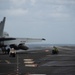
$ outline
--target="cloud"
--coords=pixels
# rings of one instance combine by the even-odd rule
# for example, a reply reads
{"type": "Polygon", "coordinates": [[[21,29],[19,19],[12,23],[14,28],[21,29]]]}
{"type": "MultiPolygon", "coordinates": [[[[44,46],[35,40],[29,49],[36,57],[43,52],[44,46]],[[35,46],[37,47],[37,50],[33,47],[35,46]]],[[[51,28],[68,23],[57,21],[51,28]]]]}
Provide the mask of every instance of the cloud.
{"type": "Polygon", "coordinates": [[[31,4],[34,5],[35,5],[36,1],[37,0],[31,0],[31,4]]]}
{"type": "Polygon", "coordinates": [[[65,13],[60,13],[56,12],[58,13],[50,13],[49,16],[55,18],[60,19],[58,18],[62,19],[69,18],[71,16],[69,14],[65,13]]]}
{"type": "Polygon", "coordinates": [[[10,1],[12,4],[13,5],[17,7],[21,6],[28,3],[28,4],[35,5],[36,1],[37,0],[10,0],[10,1]]]}
{"type": "Polygon", "coordinates": [[[55,5],[50,13],[50,16],[56,18],[54,17],[59,18],[63,18],[61,17],[65,18],[70,17],[68,11],[67,12],[67,7],[63,5],[55,5]]]}
{"type": "Polygon", "coordinates": [[[30,5],[34,5],[36,2],[36,0],[9,0],[10,2],[10,8],[6,10],[6,13],[10,13],[7,15],[11,15],[18,16],[24,15],[28,13],[28,10],[27,10],[30,5]]]}
{"type": "Polygon", "coordinates": [[[42,5],[39,9],[39,11],[36,11],[36,14],[38,18],[46,19],[49,18],[47,19],[53,18],[54,19],[58,19],[62,20],[63,19],[67,19],[71,18],[71,16],[70,12],[69,12],[67,7],[64,5],[56,5],[52,4],[54,5],[48,5],[50,6],[44,5],[42,5]],[[43,8],[44,6],[44,10],[43,8]],[[41,10],[40,11],[40,9],[41,9],[41,10]]]}
{"type": "MultiPolygon", "coordinates": [[[[48,2],[48,3],[52,3],[52,4],[75,4],[75,0],[46,0],[46,2],[48,2]]],[[[45,1],[45,0],[44,0],[45,1]]]]}
{"type": "Polygon", "coordinates": [[[16,9],[8,9],[4,11],[9,15],[18,16],[22,16],[27,14],[28,10],[22,9],[23,8],[20,8],[16,9]]]}
{"type": "MultiPolygon", "coordinates": [[[[4,8],[4,12],[3,9],[1,12],[3,11],[3,14],[5,12],[6,13],[9,15],[19,16],[29,14],[27,15],[31,15],[26,17],[35,16],[37,19],[37,17],[41,18],[39,17],[43,18],[47,17],[45,18],[49,17],[47,18],[53,18],[51,17],[56,18],[63,18],[61,17],[65,18],[69,18],[71,14],[69,7],[68,8],[67,4],[71,4],[75,3],[75,0],[9,0],[10,2],[9,6],[5,9],[4,8]]],[[[0,6],[3,7],[5,6],[0,6]]]]}
{"type": "Polygon", "coordinates": [[[21,4],[25,4],[27,0],[10,0],[10,1],[13,5],[18,6],[16,7],[23,5],[21,4]]]}
{"type": "Polygon", "coordinates": [[[60,4],[75,4],[75,0],[57,0],[56,2],[60,4]]]}
{"type": "Polygon", "coordinates": [[[21,5],[25,4],[27,0],[7,0],[7,1],[4,0],[2,0],[2,2],[1,2],[2,4],[0,5],[2,7],[0,9],[1,14],[4,14],[4,15],[23,16],[23,15],[26,15],[28,13],[28,10],[24,6],[21,5]],[[7,2],[8,1],[8,2],[7,2]],[[4,6],[5,5],[5,6],[4,6]]]}

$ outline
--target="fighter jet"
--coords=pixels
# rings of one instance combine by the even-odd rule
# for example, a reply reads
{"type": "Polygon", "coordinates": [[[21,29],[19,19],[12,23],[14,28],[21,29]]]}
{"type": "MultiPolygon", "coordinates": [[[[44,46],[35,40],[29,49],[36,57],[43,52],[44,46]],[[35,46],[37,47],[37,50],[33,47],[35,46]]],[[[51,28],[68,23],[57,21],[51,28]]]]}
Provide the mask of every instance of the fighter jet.
{"type": "Polygon", "coordinates": [[[0,48],[5,47],[5,49],[8,45],[10,48],[14,48],[16,50],[22,49],[23,50],[28,50],[29,49],[25,44],[25,43],[30,42],[39,42],[45,40],[44,38],[20,38],[10,37],[8,33],[6,32],[4,32],[4,27],[6,19],[6,17],[4,17],[2,21],[0,23],[0,48]]]}

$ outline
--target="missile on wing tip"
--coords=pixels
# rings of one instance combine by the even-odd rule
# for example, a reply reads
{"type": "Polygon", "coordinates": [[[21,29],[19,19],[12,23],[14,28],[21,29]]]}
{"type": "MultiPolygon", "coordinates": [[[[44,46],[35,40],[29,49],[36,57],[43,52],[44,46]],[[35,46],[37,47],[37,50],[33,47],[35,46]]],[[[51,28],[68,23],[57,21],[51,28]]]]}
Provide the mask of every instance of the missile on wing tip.
{"type": "Polygon", "coordinates": [[[43,38],[42,38],[42,40],[47,40],[43,38]]]}

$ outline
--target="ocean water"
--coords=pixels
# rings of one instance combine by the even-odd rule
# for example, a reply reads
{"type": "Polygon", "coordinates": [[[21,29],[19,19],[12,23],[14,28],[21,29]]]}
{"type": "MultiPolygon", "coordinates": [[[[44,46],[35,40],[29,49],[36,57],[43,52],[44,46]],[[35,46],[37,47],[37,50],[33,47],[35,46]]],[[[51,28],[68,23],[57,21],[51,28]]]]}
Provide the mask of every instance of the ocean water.
{"type": "Polygon", "coordinates": [[[27,44],[25,45],[31,48],[35,47],[33,48],[37,47],[38,48],[42,47],[46,47],[59,46],[75,46],[75,44],[27,44]]]}

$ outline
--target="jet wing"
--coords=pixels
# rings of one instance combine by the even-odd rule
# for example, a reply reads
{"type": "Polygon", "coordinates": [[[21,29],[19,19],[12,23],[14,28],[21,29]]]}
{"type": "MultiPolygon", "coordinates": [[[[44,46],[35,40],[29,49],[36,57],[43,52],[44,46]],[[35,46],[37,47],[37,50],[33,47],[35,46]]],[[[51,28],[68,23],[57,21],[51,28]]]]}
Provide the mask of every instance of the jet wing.
{"type": "Polygon", "coordinates": [[[8,38],[2,37],[1,36],[0,41],[7,41],[12,40],[16,40],[16,38],[10,38],[12,37],[8,38]]]}
{"type": "Polygon", "coordinates": [[[15,39],[20,39],[24,42],[26,43],[33,42],[40,42],[46,39],[42,38],[17,38],[15,39]]]}
{"type": "Polygon", "coordinates": [[[34,42],[40,42],[46,39],[42,38],[15,38],[9,37],[7,38],[0,38],[0,40],[4,41],[4,44],[8,45],[13,44],[17,44],[17,45],[21,43],[25,43],[34,42]]]}

